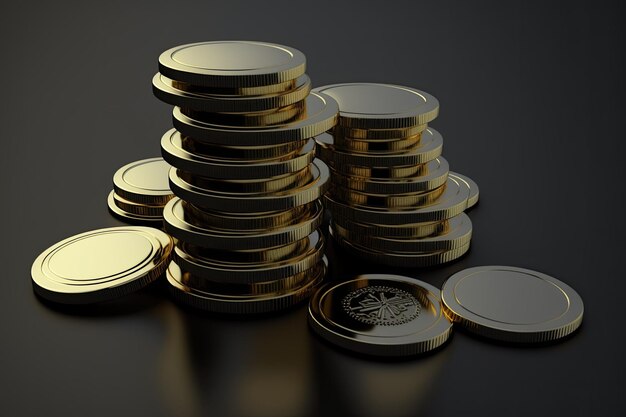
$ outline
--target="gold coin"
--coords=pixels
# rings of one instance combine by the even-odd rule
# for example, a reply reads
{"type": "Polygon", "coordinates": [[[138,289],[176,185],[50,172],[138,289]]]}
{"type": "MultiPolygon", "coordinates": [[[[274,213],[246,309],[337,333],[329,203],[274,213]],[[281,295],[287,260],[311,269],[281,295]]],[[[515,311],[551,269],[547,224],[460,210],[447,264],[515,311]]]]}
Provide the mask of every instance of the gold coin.
{"type": "Polygon", "coordinates": [[[200,176],[179,170],[177,174],[184,182],[199,188],[218,192],[231,193],[254,194],[260,194],[275,193],[302,186],[313,179],[310,165],[298,171],[292,173],[266,178],[250,180],[237,180],[215,179],[200,176]]]}
{"type": "Polygon", "coordinates": [[[383,252],[406,253],[437,251],[446,251],[467,245],[470,242],[472,234],[472,222],[466,214],[462,213],[448,220],[448,228],[445,232],[421,238],[400,238],[378,237],[362,234],[356,231],[345,228],[336,223],[332,225],[333,231],[340,237],[358,245],[377,251],[383,252]]]}
{"type": "Polygon", "coordinates": [[[323,210],[321,200],[314,200],[316,201],[299,206],[290,209],[278,211],[253,213],[230,213],[206,210],[184,201],[182,203],[185,215],[192,224],[201,224],[211,228],[225,230],[256,231],[282,227],[296,223],[307,216],[311,215],[315,210],[323,210]]]}
{"type": "Polygon", "coordinates": [[[454,172],[450,172],[450,175],[454,177],[457,180],[465,183],[469,187],[470,191],[468,201],[468,209],[472,207],[478,203],[479,199],[479,189],[477,184],[470,178],[464,175],[454,172]]]}
{"type": "Polygon", "coordinates": [[[304,55],[296,49],[281,45],[261,42],[241,41],[213,41],[196,43],[178,46],[167,50],[159,56],[159,71],[168,78],[199,86],[232,88],[265,86],[281,83],[295,79],[304,74],[306,65],[306,60],[304,55]]]}
{"type": "Polygon", "coordinates": [[[309,216],[302,219],[298,223],[279,228],[269,229],[260,232],[254,231],[220,230],[194,222],[194,219],[188,218],[181,199],[175,197],[165,206],[163,214],[165,230],[179,240],[207,248],[230,250],[258,249],[281,246],[306,237],[322,224],[323,216],[323,210],[317,210],[309,216]]]}
{"type": "Polygon", "coordinates": [[[233,126],[269,126],[294,121],[296,117],[300,117],[304,114],[305,108],[305,101],[301,100],[293,104],[263,111],[238,113],[234,112],[200,112],[187,108],[182,107],[181,110],[184,114],[201,121],[211,123],[215,123],[233,126]]]}
{"type": "Polygon", "coordinates": [[[421,137],[421,133],[407,138],[389,141],[366,141],[348,138],[337,135],[333,136],[335,149],[340,151],[362,153],[394,153],[407,151],[419,145],[421,137]]]}
{"type": "Polygon", "coordinates": [[[305,99],[311,89],[311,80],[307,75],[303,75],[298,78],[294,89],[283,92],[257,96],[234,96],[212,95],[204,93],[198,93],[180,90],[175,88],[171,79],[158,73],[152,78],[153,93],[159,100],[172,105],[204,112],[256,112],[270,110],[294,104],[305,99]]]}
{"type": "Polygon", "coordinates": [[[129,201],[142,204],[155,205],[163,205],[173,197],[173,194],[169,187],[168,180],[168,174],[170,167],[162,158],[158,157],[138,161],[127,164],[116,171],[113,178],[114,190],[117,195],[129,201]]]}
{"type": "Polygon", "coordinates": [[[256,146],[274,145],[311,138],[332,128],[336,123],[338,115],[338,105],[331,97],[316,93],[310,93],[305,100],[306,115],[293,122],[269,126],[251,127],[236,127],[219,124],[203,122],[184,115],[179,107],[175,107],[173,113],[173,123],[175,128],[185,136],[192,137],[198,141],[230,146],[243,146],[247,145],[256,146]]]}
{"type": "Polygon", "coordinates": [[[582,323],[584,308],[582,299],[574,289],[557,279],[542,273],[526,269],[506,266],[482,266],[463,270],[453,275],[444,283],[442,291],[442,300],[445,312],[449,318],[474,333],[493,339],[510,342],[539,343],[557,340],[574,332],[582,323]]]}
{"type": "Polygon", "coordinates": [[[70,304],[82,304],[109,300],[135,291],[147,285],[161,275],[168,263],[173,246],[173,240],[163,232],[153,228],[134,226],[124,226],[90,231],[67,238],[45,250],[33,263],[31,271],[33,286],[36,293],[51,301],[70,304]]]}
{"type": "Polygon", "coordinates": [[[390,226],[411,223],[433,222],[448,219],[457,215],[464,211],[467,206],[469,187],[464,183],[449,176],[444,194],[432,204],[414,208],[396,209],[350,206],[340,202],[328,195],[324,196],[327,206],[333,215],[355,222],[381,224],[390,226]]]}
{"type": "Polygon", "coordinates": [[[151,226],[158,227],[162,227],[163,221],[162,211],[163,205],[161,208],[161,214],[157,215],[148,215],[138,214],[126,211],[118,206],[116,199],[116,195],[114,191],[111,191],[108,196],[107,201],[109,211],[117,218],[125,222],[133,224],[151,226]]]}
{"type": "Polygon", "coordinates": [[[321,261],[324,254],[325,244],[324,236],[318,229],[304,239],[308,246],[300,253],[296,253],[293,257],[275,262],[261,262],[256,264],[227,262],[203,257],[203,254],[192,250],[187,243],[179,244],[174,251],[174,257],[177,263],[185,270],[198,277],[216,282],[249,284],[274,281],[282,279],[288,279],[310,269],[321,261]]]}
{"type": "Polygon", "coordinates": [[[404,356],[415,355],[430,351],[444,344],[452,334],[452,323],[444,314],[439,290],[431,285],[412,278],[394,275],[380,274],[358,275],[353,279],[329,283],[318,289],[311,299],[308,311],[308,321],[314,331],[329,342],[349,350],[369,355],[386,356],[404,356]]]}
{"type": "MultiPolygon", "coordinates": [[[[339,173],[348,177],[353,177],[385,179],[400,179],[420,176],[425,175],[428,162],[423,164],[420,164],[404,166],[384,167],[366,167],[350,165],[345,164],[340,166],[331,167],[334,173],[339,173]]],[[[357,181],[359,178],[355,178],[357,181]]]]}
{"type": "Polygon", "coordinates": [[[439,221],[433,222],[404,224],[392,226],[379,224],[365,224],[351,221],[338,216],[333,216],[332,221],[337,224],[358,234],[375,237],[398,238],[422,238],[434,235],[447,233],[449,226],[448,220],[439,221]]]}
{"type": "Polygon", "coordinates": [[[219,294],[223,296],[236,297],[263,296],[270,296],[277,292],[289,291],[296,290],[306,284],[311,278],[320,274],[320,269],[325,268],[324,262],[320,262],[310,269],[289,277],[272,281],[244,284],[230,283],[221,283],[215,282],[209,279],[198,277],[187,271],[180,265],[182,271],[184,271],[183,282],[186,286],[200,293],[219,294]]]}
{"type": "Polygon", "coordinates": [[[200,155],[185,149],[183,145],[183,137],[176,129],[171,129],[162,137],[161,146],[163,157],[173,166],[181,170],[202,176],[218,179],[259,179],[293,173],[301,170],[311,164],[315,157],[315,141],[311,138],[305,146],[294,152],[272,160],[246,161],[229,160],[200,155]]]}
{"type": "Polygon", "coordinates": [[[288,209],[312,202],[325,194],[329,185],[329,168],[320,160],[316,159],[310,166],[311,174],[311,180],[299,187],[290,189],[280,193],[270,194],[248,193],[231,193],[205,189],[188,183],[173,167],[170,173],[170,185],[177,196],[199,207],[217,211],[225,211],[235,213],[250,213],[270,211],[276,211],[288,209]]]}
{"type": "Polygon", "coordinates": [[[331,169],[331,179],[332,183],[347,188],[365,193],[375,194],[390,195],[424,192],[438,188],[446,183],[448,176],[449,165],[446,159],[440,157],[421,165],[421,171],[414,176],[399,178],[388,179],[384,178],[372,178],[344,175],[331,169]]]}
{"type": "Polygon", "coordinates": [[[386,167],[384,168],[422,164],[432,160],[440,156],[442,151],[443,143],[442,137],[438,132],[433,129],[429,128],[422,133],[419,145],[405,152],[367,154],[361,153],[351,153],[337,150],[334,145],[334,139],[330,134],[326,133],[316,136],[315,139],[318,146],[318,156],[336,169],[341,171],[341,167],[345,165],[352,165],[368,167],[386,167]]]}
{"type": "Polygon", "coordinates": [[[449,250],[443,251],[421,252],[393,252],[387,251],[385,252],[373,250],[361,245],[351,242],[337,235],[331,228],[330,230],[331,234],[340,245],[349,252],[358,257],[368,260],[372,262],[394,267],[426,267],[438,265],[456,260],[465,254],[469,249],[471,243],[449,250]]]}
{"type": "Polygon", "coordinates": [[[206,292],[188,286],[184,283],[190,280],[189,273],[184,271],[173,261],[169,265],[166,274],[170,289],[175,299],[193,307],[219,313],[234,314],[254,314],[280,311],[292,307],[309,298],[312,293],[323,280],[326,273],[327,262],[325,258],[321,268],[317,269],[317,273],[308,277],[300,287],[258,295],[229,295],[206,292]]]}
{"type": "Polygon", "coordinates": [[[365,193],[345,188],[334,184],[330,189],[330,193],[334,199],[343,203],[359,207],[403,208],[417,207],[430,204],[436,201],[445,192],[445,184],[444,184],[432,190],[417,193],[385,195],[387,194],[375,194],[365,193]]]}
{"type": "Polygon", "coordinates": [[[374,129],[385,129],[408,128],[418,125],[425,125],[437,117],[439,109],[439,104],[437,99],[429,94],[422,91],[407,87],[394,85],[370,83],[348,83],[324,86],[316,88],[313,91],[328,94],[338,102],[340,111],[339,125],[351,128],[374,129]]]}
{"type": "Polygon", "coordinates": [[[384,141],[404,139],[417,135],[427,128],[427,124],[417,125],[405,128],[393,129],[368,129],[350,128],[337,125],[332,129],[332,133],[335,138],[342,137],[367,141],[384,141]]]}
{"type": "Polygon", "coordinates": [[[220,160],[229,160],[243,162],[242,160],[271,160],[284,159],[290,157],[292,158],[300,153],[302,149],[311,139],[296,141],[278,145],[258,146],[237,146],[213,145],[197,141],[189,137],[181,137],[180,142],[171,140],[176,146],[180,146],[181,149],[197,156],[220,160]]]}
{"type": "Polygon", "coordinates": [[[158,217],[162,219],[162,213],[164,205],[151,205],[135,203],[127,200],[117,195],[112,190],[111,194],[113,198],[115,205],[122,210],[128,213],[137,215],[141,216],[154,217],[158,217]]]}
{"type": "Polygon", "coordinates": [[[210,87],[200,86],[176,80],[172,80],[172,86],[179,90],[195,93],[208,94],[220,96],[252,96],[265,95],[284,92],[294,89],[296,86],[296,79],[290,80],[278,83],[253,87],[210,87]]]}

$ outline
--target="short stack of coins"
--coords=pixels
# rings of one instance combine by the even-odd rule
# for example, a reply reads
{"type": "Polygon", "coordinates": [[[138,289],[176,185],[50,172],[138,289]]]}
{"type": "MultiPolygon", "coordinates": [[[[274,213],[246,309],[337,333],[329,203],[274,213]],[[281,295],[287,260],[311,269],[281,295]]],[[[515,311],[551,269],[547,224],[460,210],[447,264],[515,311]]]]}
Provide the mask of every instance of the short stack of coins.
{"type": "Polygon", "coordinates": [[[337,121],[338,105],[332,98],[320,93],[311,93],[311,81],[305,73],[305,57],[300,51],[284,46],[258,42],[219,41],[184,45],[165,51],[159,58],[159,71],[153,79],[153,93],[162,101],[174,105],[173,120],[175,128],[165,133],[161,142],[163,158],[172,166],[169,173],[170,187],[176,196],[166,205],[163,213],[165,230],[177,240],[174,257],[166,273],[169,286],[176,299],[187,304],[214,312],[242,314],[272,312],[287,308],[308,298],[324,277],[327,269],[324,238],[319,229],[323,219],[322,197],[328,189],[330,174],[327,165],[315,157],[316,147],[314,137],[332,128],[337,121]]]}
{"type": "Polygon", "coordinates": [[[331,167],[331,189],[325,199],[332,216],[331,233],[339,244],[351,253],[377,263],[402,267],[425,267],[451,261],[463,255],[469,248],[472,232],[472,223],[464,211],[478,201],[478,186],[467,177],[449,171],[449,164],[442,156],[443,139],[439,133],[427,125],[438,116],[439,103],[433,96],[412,88],[383,84],[353,83],[325,86],[314,90],[331,96],[338,102],[340,111],[338,124],[330,131],[317,137],[318,156],[331,167]]]}

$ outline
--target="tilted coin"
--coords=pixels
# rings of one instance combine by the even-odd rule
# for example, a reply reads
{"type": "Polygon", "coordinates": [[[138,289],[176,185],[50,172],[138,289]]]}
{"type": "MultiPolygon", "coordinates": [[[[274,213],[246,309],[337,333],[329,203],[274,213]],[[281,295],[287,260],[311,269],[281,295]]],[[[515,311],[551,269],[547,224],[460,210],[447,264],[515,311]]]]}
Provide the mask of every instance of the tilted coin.
{"type": "Polygon", "coordinates": [[[195,140],[215,144],[231,146],[243,146],[247,145],[256,146],[274,145],[311,138],[332,128],[336,123],[338,115],[338,105],[331,97],[321,94],[311,92],[305,100],[306,115],[293,122],[269,126],[251,127],[236,127],[220,124],[204,122],[185,115],[179,107],[175,107],[173,111],[173,123],[175,128],[185,136],[192,136],[195,140]]]}
{"type": "Polygon", "coordinates": [[[289,189],[279,193],[270,194],[246,193],[231,193],[209,190],[189,184],[173,167],[170,173],[170,186],[179,197],[199,207],[219,211],[226,211],[236,213],[247,213],[284,210],[309,203],[324,195],[328,188],[330,175],[328,167],[320,160],[316,159],[310,166],[312,179],[300,187],[289,189]]]}
{"type": "Polygon", "coordinates": [[[191,278],[188,272],[183,271],[173,260],[167,269],[166,274],[170,289],[176,300],[197,308],[219,313],[234,314],[255,314],[279,311],[292,307],[309,298],[317,286],[323,281],[327,267],[327,261],[324,257],[321,267],[312,270],[311,276],[298,287],[288,289],[260,295],[235,295],[207,292],[191,287],[186,284],[191,278]]]}
{"type": "Polygon", "coordinates": [[[298,155],[302,149],[311,139],[289,142],[277,145],[257,146],[238,146],[212,145],[207,143],[199,142],[189,137],[182,137],[179,143],[172,141],[175,146],[192,154],[219,160],[229,160],[243,162],[242,160],[270,160],[281,159],[298,155]]]}
{"type": "Polygon", "coordinates": [[[304,100],[311,90],[311,81],[307,75],[299,76],[294,89],[283,92],[257,96],[225,96],[179,90],[173,86],[173,81],[159,73],[152,78],[153,93],[159,100],[172,105],[204,112],[255,112],[275,109],[293,104],[304,100]]]}
{"type": "Polygon", "coordinates": [[[190,222],[197,224],[203,224],[208,227],[225,230],[245,230],[249,231],[256,230],[262,230],[281,227],[296,223],[307,216],[311,215],[315,210],[323,210],[321,201],[318,200],[286,210],[268,212],[246,213],[232,213],[213,211],[194,206],[193,204],[183,201],[182,203],[185,214],[190,220],[190,222]]]}
{"type": "Polygon", "coordinates": [[[390,225],[400,225],[410,223],[417,223],[439,221],[448,219],[459,214],[464,211],[467,206],[467,202],[469,193],[469,187],[464,183],[449,176],[444,193],[432,204],[414,208],[396,209],[364,207],[355,207],[339,202],[328,195],[324,196],[327,206],[333,214],[342,218],[361,223],[370,223],[390,225]]]}
{"type": "Polygon", "coordinates": [[[317,334],[331,343],[352,351],[370,355],[385,356],[405,356],[414,355],[430,351],[444,344],[452,333],[452,324],[443,312],[440,299],[440,291],[429,284],[407,277],[383,274],[361,275],[346,281],[328,283],[318,289],[310,300],[308,312],[309,325],[317,334]]]}
{"type": "Polygon", "coordinates": [[[470,190],[468,201],[468,209],[472,207],[478,203],[479,199],[479,189],[477,184],[470,178],[464,175],[454,172],[449,173],[457,180],[466,183],[470,190]]]}
{"type": "Polygon", "coordinates": [[[439,104],[436,98],[425,92],[408,87],[387,84],[365,83],[348,83],[324,86],[316,88],[313,91],[327,94],[334,98],[339,104],[340,114],[339,125],[351,128],[367,128],[380,129],[403,128],[427,124],[438,116],[439,104]]]}
{"type": "Polygon", "coordinates": [[[260,262],[256,264],[248,263],[235,263],[204,257],[205,251],[198,251],[197,248],[184,242],[179,242],[174,251],[174,257],[178,265],[195,276],[216,282],[248,284],[275,281],[281,279],[288,279],[309,270],[321,261],[324,254],[325,244],[324,236],[318,229],[305,238],[307,246],[302,252],[294,254],[294,256],[284,260],[275,262],[260,262]]]}
{"type": "Polygon", "coordinates": [[[326,133],[316,136],[315,139],[318,146],[318,156],[334,168],[341,172],[343,165],[352,165],[370,167],[386,167],[384,168],[422,164],[432,160],[440,156],[442,152],[443,144],[442,136],[432,128],[429,128],[423,132],[419,145],[405,152],[376,153],[376,154],[355,153],[339,151],[334,146],[334,139],[330,134],[326,133]]]}
{"type": "Polygon", "coordinates": [[[162,212],[163,206],[161,206],[161,213],[157,215],[152,215],[140,214],[127,211],[121,208],[116,200],[116,195],[114,191],[111,191],[108,196],[107,203],[109,210],[115,217],[125,222],[133,224],[160,227],[163,225],[163,219],[162,212]]]}
{"type": "Polygon", "coordinates": [[[176,129],[171,129],[162,136],[161,145],[163,158],[176,168],[198,175],[219,179],[260,179],[297,172],[307,167],[315,157],[315,141],[311,139],[302,147],[292,153],[276,159],[255,161],[235,160],[228,160],[204,156],[185,149],[182,135],[176,129]]]}
{"type": "Polygon", "coordinates": [[[135,226],[126,226],[95,230],[79,234],[65,239],[50,247],[37,257],[32,266],[31,272],[34,291],[42,297],[54,302],[70,304],[83,304],[110,300],[143,288],[162,274],[169,260],[173,246],[173,240],[163,232],[154,228],[135,226]]]}
{"type": "Polygon", "coordinates": [[[446,159],[439,157],[423,165],[422,169],[414,176],[410,176],[402,178],[373,178],[361,177],[353,175],[346,175],[333,170],[331,172],[332,182],[343,187],[366,193],[391,195],[422,192],[432,190],[445,184],[447,180],[449,169],[449,165],[446,159]]]}
{"type": "Polygon", "coordinates": [[[339,244],[342,247],[354,255],[371,262],[394,267],[413,268],[428,267],[450,262],[459,258],[465,254],[471,248],[469,243],[450,250],[440,251],[404,252],[377,251],[350,241],[338,235],[332,228],[329,229],[331,234],[339,244]]]}
{"type": "Polygon", "coordinates": [[[571,287],[555,278],[542,273],[526,269],[506,266],[482,266],[463,270],[451,276],[443,285],[442,296],[445,312],[450,318],[470,331],[489,338],[511,342],[531,343],[552,341],[567,336],[578,328],[582,321],[584,308],[582,298],[571,287]]]}
{"type": "Polygon", "coordinates": [[[169,78],[198,86],[219,87],[250,87],[271,85],[295,79],[305,73],[306,61],[305,56],[299,51],[293,48],[281,45],[268,43],[247,41],[212,41],[177,46],[167,50],[159,56],[159,72],[169,78]]]}
{"type": "Polygon", "coordinates": [[[405,208],[421,206],[431,204],[437,200],[445,191],[445,184],[434,189],[417,193],[395,194],[379,194],[365,193],[334,185],[330,188],[330,193],[334,199],[341,202],[359,207],[405,208]]]}
{"type": "Polygon", "coordinates": [[[156,205],[163,205],[173,197],[173,194],[169,187],[168,178],[168,174],[170,167],[162,158],[158,157],[138,161],[130,163],[122,167],[115,172],[113,179],[114,190],[117,195],[127,200],[137,203],[156,205]]]}
{"type": "Polygon", "coordinates": [[[470,242],[472,234],[472,224],[470,219],[466,214],[462,213],[448,220],[448,227],[445,232],[421,238],[399,238],[379,237],[362,234],[357,230],[352,230],[349,225],[345,227],[333,222],[333,231],[339,236],[351,242],[376,251],[402,253],[437,251],[444,251],[454,249],[466,245],[470,242]]]}
{"type": "Polygon", "coordinates": [[[232,249],[260,249],[284,245],[299,239],[303,239],[319,227],[323,219],[323,210],[318,210],[298,223],[282,227],[257,232],[213,229],[200,223],[193,223],[194,219],[187,216],[181,199],[175,198],[166,205],[163,213],[165,230],[174,237],[182,241],[191,243],[202,247],[227,250],[232,249]]]}

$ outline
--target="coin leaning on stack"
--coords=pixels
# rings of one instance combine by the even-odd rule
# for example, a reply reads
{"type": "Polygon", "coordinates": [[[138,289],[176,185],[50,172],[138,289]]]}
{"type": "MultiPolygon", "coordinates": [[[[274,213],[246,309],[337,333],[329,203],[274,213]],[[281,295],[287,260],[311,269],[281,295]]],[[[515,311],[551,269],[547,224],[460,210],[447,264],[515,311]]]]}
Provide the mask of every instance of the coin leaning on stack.
{"type": "Polygon", "coordinates": [[[218,41],[183,45],[165,51],[159,58],[159,71],[152,80],[154,94],[158,99],[175,106],[173,113],[174,128],[164,134],[161,143],[163,159],[172,165],[169,174],[170,186],[176,197],[169,201],[163,211],[165,230],[177,240],[173,259],[166,272],[170,289],[178,300],[196,307],[222,313],[260,313],[281,310],[308,298],[324,277],[327,269],[324,236],[319,232],[324,210],[321,200],[329,185],[330,174],[325,162],[315,158],[316,146],[314,137],[332,128],[337,120],[338,104],[324,93],[311,93],[311,81],[305,73],[306,59],[300,51],[284,46],[258,42],[234,41],[218,41]]]}
{"type": "Polygon", "coordinates": [[[473,225],[464,210],[478,202],[478,186],[469,178],[449,171],[449,164],[442,156],[443,138],[436,130],[428,127],[428,123],[438,116],[439,104],[436,98],[424,92],[409,87],[369,83],[349,83],[332,85],[316,88],[314,92],[328,94],[338,102],[340,111],[337,125],[330,131],[316,137],[319,157],[327,163],[331,170],[331,187],[325,201],[332,215],[331,234],[340,245],[353,254],[378,263],[402,267],[426,267],[451,261],[460,257],[469,249],[473,225]]]}

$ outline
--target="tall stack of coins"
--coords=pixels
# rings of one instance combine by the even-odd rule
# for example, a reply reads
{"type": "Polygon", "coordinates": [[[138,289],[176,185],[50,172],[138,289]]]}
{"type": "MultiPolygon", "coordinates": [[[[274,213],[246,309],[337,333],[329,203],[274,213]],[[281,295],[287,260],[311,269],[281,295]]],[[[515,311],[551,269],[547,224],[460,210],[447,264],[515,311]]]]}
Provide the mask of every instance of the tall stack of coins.
{"type": "Polygon", "coordinates": [[[427,125],[438,116],[439,106],[437,99],[426,93],[408,87],[366,83],[332,85],[316,88],[315,92],[328,94],[338,102],[340,111],[338,124],[330,132],[317,136],[318,154],[331,168],[332,187],[325,200],[332,214],[331,233],[342,247],[355,254],[372,261],[392,266],[419,267],[435,265],[453,260],[463,255],[469,248],[472,232],[471,220],[463,212],[478,201],[478,186],[467,177],[449,171],[449,164],[442,156],[443,136],[427,125]]]}
{"type": "Polygon", "coordinates": [[[159,58],[159,71],[152,80],[154,94],[164,102],[174,105],[173,120],[175,128],[165,133],[161,140],[162,156],[172,167],[169,173],[170,187],[176,196],[163,208],[165,230],[177,239],[173,260],[167,270],[167,281],[176,298],[193,306],[221,313],[257,313],[274,311],[289,307],[308,297],[325,276],[327,262],[324,256],[324,239],[319,230],[323,217],[322,197],[329,186],[329,170],[325,163],[315,157],[316,147],[314,137],[332,128],[337,120],[338,104],[324,93],[311,93],[311,81],[305,73],[305,57],[300,51],[284,46],[258,42],[220,41],[185,45],[166,50],[159,58]]]}

